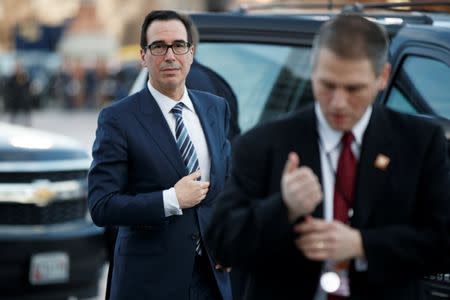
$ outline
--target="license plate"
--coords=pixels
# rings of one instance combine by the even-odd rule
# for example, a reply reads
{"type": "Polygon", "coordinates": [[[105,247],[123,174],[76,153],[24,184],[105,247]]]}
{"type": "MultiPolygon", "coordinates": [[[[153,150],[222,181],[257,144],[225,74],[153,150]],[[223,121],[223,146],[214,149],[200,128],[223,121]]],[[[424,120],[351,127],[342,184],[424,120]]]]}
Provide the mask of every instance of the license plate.
{"type": "Polygon", "coordinates": [[[40,285],[60,283],[66,283],[69,279],[69,257],[67,253],[61,252],[49,252],[47,253],[42,253],[36,254],[31,257],[29,280],[32,285],[40,285]]]}

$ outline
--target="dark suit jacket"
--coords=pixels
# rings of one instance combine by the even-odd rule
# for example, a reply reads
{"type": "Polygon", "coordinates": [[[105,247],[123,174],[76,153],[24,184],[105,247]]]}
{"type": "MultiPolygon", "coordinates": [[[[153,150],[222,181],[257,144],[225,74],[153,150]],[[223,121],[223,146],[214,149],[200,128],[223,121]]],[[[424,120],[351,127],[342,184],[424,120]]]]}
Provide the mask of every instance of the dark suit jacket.
{"type": "MultiPolygon", "coordinates": [[[[416,299],[419,294],[419,280],[424,273],[438,270],[439,265],[449,252],[445,247],[450,235],[449,161],[447,156],[446,141],[441,128],[418,118],[397,113],[381,107],[375,107],[369,124],[364,136],[358,168],[354,209],[351,225],[361,231],[368,267],[367,272],[355,272],[353,264],[350,271],[351,299],[409,299],[416,299]],[[385,171],[374,166],[377,154],[383,154],[391,159],[385,171]]],[[[300,164],[308,166],[321,178],[321,167],[314,109],[310,107],[287,118],[272,122],[250,131],[236,141],[233,151],[232,175],[220,197],[208,233],[208,240],[218,259],[226,265],[239,266],[247,270],[246,299],[312,299],[317,288],[322,265],[307,259],[294,247],[292,225],[288,223],[287,210],[281,198],[280,189],[281,176],[289,151],[295,151],[300,155],[300,164]]],[[[321,203],[313,213],[314,217],[322,217],[324,207],[321,203]]]]}
{"type": "MultiPolygon", "coordinates": [[[[195,241],[198,234],[203,236],[211,215],[217,193],[222,190],[228,173],[229,144],[226,137],[229,119],[227,104],[223,99],[206,93],[189,90],[189,94],[202,125],[211,158],[210,188],[206,198],[196,207],[183,210],[183,216],[164,216],[162,191],[174,186],[177,181],[187,174],[186,168],[181,158],[173,136],[156,102],[148,90],[146,87],[138,93],[130,96],[102,110],[99,116],[95,142],[93,148],[93,161],[89,175],[89,207],[93,221],[100,226],[120,226],[115,251],[114,271],[112,280],[111,299],[187,299],[195,255],[195,241]]],[[[224,272],[214,272],[220,290],[225,299],[230,299],[229,276],[224,272]]]]}

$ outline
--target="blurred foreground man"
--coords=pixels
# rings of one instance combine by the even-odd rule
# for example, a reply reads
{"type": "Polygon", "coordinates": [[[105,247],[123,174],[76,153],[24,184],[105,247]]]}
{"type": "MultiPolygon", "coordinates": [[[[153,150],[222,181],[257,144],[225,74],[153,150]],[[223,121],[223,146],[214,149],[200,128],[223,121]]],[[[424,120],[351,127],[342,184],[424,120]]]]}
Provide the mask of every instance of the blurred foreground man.
{"type": "Polygon", "coordinates": [[[244,299],[303,299],[326,300],[345,299],[408,300],[420,298],[419,279],[428,272],[438,271],[441,263],[449,254],[448,246],[450,217],[449,176],[450,169],[446,141],[441,128],[421,118],[402,114],[373,104],[377,93],[386,86],[390,71],[387,61],[388,46],[386,33],[377,25],[357,15],[339,15],[322,26],[314,43],[312,82],[316,105],[283,119],[255,128],[237,140],[233,152],[232,174],[218,203],[208,234],[208,240],[217,258],[225,265],[243,267],[248,273],[244,299]]]}
{"type": "Polygon", "coordinates": [[[229,144],[227,138],[229,118],[228,108],[224,100],[211,94],[186,89],[185,80],[193,60],[192,37],[190,33],[191,22],[174,11],[153,11],[145,17],[141,33],[141,64],[149,69],[149,80],[145,89],[102,110],[99,116],[95,142],[93,148],[93,161],[89,175],[89,208],[94,222],[100,226],[118,226],[118,232],[114,256],[114,265],[111,283],[110,299],[184,299],[188,300],[231,299],[229,274],[217,265],[205,245],[203,237],[215,204],[215,197],[223,187],[228,171],[229,144]]]}

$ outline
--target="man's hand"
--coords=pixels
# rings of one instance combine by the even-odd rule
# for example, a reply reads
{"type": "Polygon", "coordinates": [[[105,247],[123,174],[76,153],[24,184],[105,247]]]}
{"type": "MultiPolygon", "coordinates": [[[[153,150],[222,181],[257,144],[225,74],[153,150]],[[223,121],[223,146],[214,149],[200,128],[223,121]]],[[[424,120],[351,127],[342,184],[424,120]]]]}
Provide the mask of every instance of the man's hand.
{"type": "Polygon", "coordinates": [[[322,219],[318,219],[308,216],[305,221],[294,226],[294,231],[300,235],[295,241],[297,248],[308,258],[312,260],[319,261],[331,259],[332,260],[339,261],[354,258],[364,258],[364,253],[362,245],[362,239],[359,231],[339,221],[328,222],[322,219]]]}
{"type": "Polygon", "coordinates": [[[177,199],[179,203],[181,209],[193,207],[199,203],[205,198],[209,188],[210,183],[196,180],[201,176],[201,171],[197,171],[180,179],[174,186],[176,194],[177,199]]]}
{"type": "Polygon", "coordinates": [[[297,154],[291,151],[286,162],[281,181],[281,187],[282,197],[289,211],[289,220],[293,221],[300,216],[308,215],[313,212],[316,207],[322,200],[322,195],[321,186],[317,177],[309,167],[303,166],[299,167],[300,160],[297,154]]]}

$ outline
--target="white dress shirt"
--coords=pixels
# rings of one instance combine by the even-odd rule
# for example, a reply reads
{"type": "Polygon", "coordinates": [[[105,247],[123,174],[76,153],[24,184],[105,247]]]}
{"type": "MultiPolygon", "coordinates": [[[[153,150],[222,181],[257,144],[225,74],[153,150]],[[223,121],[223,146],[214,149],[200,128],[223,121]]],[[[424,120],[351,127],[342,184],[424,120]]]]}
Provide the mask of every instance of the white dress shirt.
{"type": "MultiPolygon", "coordinates": [[[[324,219],[331,222],[333,218],[334,195],[335,177],[337,170],[337,166],[341,150],[342,149],[341,140],[344,133],[330,127],[323,114],[317,101],[315,104],[315,112],[317,119],[317,125],[319,137],[320,155],[322,178],[322,185],[324,197],[324,219]]],[[[362,139],[368,124],[372,113],[372,106],[369,106],[364,113],[361,119],[356,123],[352,129],[354,140],[351,147],[356,159],[359,160],[361,149],[362,139]]],[[[367,262],[362,259],[355,259],[355,266],[356,270],[361,271],[367,270],[367,262]]],[[[327,300],[327,294],[318,286],[314,300],[327,300]]]]}
{"type": "MultiPolygon", "coordinates": [[[[335,175],[337,170],[337,166],[342,146],[341,143],[341,139],[343,135],[343,131],[338,131],[330,127],[323,114],[317,101],[315,104],[315,111],[317,118],[317,125],[319,137],[320,153],[322,177],[322,183],[324,195],[324,219],[328,221],[333,220],[333,201],[334,197],[335,175]]],[[[359,160],[361,144],[363,136],[369,122],[372,111],[372,107],[370,105],[366,110],[362,117],[351,130],[355,138],[351,147],[356,159],[359,160]]]]}
{"type": "MultiPolygon", "coordinates": [[[[178,101],[172,99],[161,93],[154,88],[148,80],[147,86],[150,92],[156,101],[166,121],[175,141],[176,141],[175,126],[176,128],[176,120],[174,114],[170,112],[174,106],[180,102],[184,104],[182,112],[183,121],[196,152],[201,173],[201,181],[209,181],[211,162],[208,147],[201,123],[196,113],[192,102],[185,86],[182,98],[178,101]]],[[[163,199],[165,216],[178,215],[182,215],[182,209],[180,208],[174,187],[163,191],[163,199]]]]}

